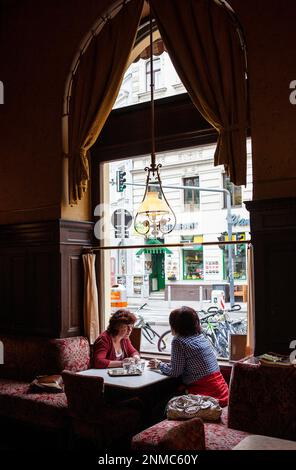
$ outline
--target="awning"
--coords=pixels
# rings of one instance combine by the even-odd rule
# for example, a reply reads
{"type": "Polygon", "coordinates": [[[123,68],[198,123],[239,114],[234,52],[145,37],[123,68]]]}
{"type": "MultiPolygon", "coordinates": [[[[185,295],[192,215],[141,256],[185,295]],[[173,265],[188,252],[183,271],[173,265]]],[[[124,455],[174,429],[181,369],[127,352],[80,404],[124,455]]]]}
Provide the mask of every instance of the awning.
{"type": "Polygon", "coordinates": [[[162,246],[162,244],[159,240],[155,239],[148,239],[145,244],[150,245],[150,246],[146,248],[142,248],[136,252],[136,256],[138,256],[144,253],[145,254],[157,254],[161,253],[168,254],[172,254],[172,251],[167,248],[162,246]],[[157,245],[159,246],[154,246],[157,245]]]}

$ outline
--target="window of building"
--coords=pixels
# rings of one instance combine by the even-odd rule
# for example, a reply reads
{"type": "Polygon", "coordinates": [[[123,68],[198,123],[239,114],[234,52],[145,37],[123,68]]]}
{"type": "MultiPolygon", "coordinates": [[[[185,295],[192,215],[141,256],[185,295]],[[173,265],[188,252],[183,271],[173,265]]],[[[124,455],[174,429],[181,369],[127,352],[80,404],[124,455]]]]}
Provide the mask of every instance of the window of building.
{"type": "MultiPolygon", "coordinates": [[[[161,67],[160,58],[154,58],[153,61],[153,76],[154,88],[155,90],[161,88],[161,67]]],[[[150,79],[151,74],[150,65],[150,60],[147,60],[145,65],[146,77],[146,91],[150,91],[151,77],[150,79]]]]}
{"type": "MultiPolygon", "coordinates": [[[[227,175],[224,172],[223,177],[223,188],[228,190],[230,192],[231,200],[231,206],[234,207],[241,207],[242,205],[242,190],[241,186],[237,186],[232,183],[227,175]]],[[[224,193],[224,208],[226,208],[227,207],[226,196],[224,193]]]]}
{"type": "MultiPolygon", "coordinates": [[[[185,211],[192,211],[196,210],[200,208],[200,195],[199,191],[195,191],[194,189],[184,189],[184,207],[185,211]]],[[[193,186],[198,187],[199,185],[199,176],[194,176],[196,177],[189,177],[183,178],[183,185],[186,186],[193,186]]]]}

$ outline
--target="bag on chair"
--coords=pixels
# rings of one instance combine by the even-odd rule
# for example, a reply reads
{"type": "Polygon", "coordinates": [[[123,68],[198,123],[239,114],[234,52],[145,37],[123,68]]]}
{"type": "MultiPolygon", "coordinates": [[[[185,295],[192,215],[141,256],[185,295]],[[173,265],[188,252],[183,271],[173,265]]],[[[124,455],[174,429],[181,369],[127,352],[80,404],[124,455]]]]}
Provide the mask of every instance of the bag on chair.
{"type": "Polygon", "coordinates": [[[174,397],[169,401],[166,408],[167,418],[176,420],[181,419],[189,419],[197,417],[207,420],[212,420],[214,421],[219,420],[222,410],[217,399],[208,396],[187,394],[189,395],[185,395],[174,397]]]}
{"type": "Polygon", "coordinates": [[[35,392],[39,392],[58,393],[63,392],[63,383],[62,376],[57,374],[53,375],[41,376],[36,377],[30,385],[30,391],[35,392]]]}

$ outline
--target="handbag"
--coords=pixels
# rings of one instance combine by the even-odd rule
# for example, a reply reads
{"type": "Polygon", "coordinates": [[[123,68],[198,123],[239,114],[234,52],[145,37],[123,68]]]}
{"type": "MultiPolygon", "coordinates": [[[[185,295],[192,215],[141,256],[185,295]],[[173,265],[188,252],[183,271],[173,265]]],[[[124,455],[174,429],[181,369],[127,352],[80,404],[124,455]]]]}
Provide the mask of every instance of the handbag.
{"type": "Polygon", "coordinates": [[[166,409],[167,418],[176,420],[183,419],[189,419],[197,417],[207,420],[212,420],[214,421],[219,420],[222,410],[217,399],[208,396],[188,394],[175,397],[169,400],[166,409]]]}
{"type": "Polygon", "coordinates": [[[61,375],[55,374],[57,375],[52,375],[38,376],[31,382],[30,387],[31,391],[35,392],[39,392],[43,391],[45,392],[56,393],[63,392],[63,381],[61,375]]]}

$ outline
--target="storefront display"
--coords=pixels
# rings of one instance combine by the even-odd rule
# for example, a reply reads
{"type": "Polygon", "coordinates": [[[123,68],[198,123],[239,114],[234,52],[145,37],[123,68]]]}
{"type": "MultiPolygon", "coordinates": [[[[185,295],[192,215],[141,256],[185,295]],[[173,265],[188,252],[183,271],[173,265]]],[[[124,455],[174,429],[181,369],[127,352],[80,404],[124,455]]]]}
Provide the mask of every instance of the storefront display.
{"type": "Polygon", "coordinates": [[[203,251],[201,246],[201,250],[200,248],[194,250],[184,249],[183,252],[183,280],[200,280],[204,279],[203,260],[203,251]]]}

